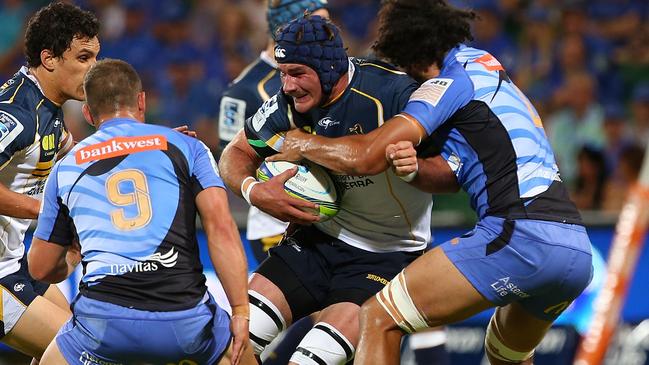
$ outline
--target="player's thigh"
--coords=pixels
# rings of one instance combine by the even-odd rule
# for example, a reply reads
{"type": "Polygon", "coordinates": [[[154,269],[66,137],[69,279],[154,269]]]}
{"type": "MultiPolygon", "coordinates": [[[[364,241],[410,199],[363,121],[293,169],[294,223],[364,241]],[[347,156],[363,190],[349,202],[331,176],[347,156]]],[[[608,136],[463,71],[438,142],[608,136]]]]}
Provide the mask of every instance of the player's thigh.
{"type": "Polygon", "coordinates": [[[49,344],[54,338],[60,328],[70,318],[70,312],[65,310],[42,296],[37,296],[30,304],[12,329],[2,340],[7,345],[36,358],[40,358],[49,344]]]}
{"type": "Polygon", "coordinates": [[[265,298],[273,303],[277,308],[286,322],[287,326],[292,322],[292,317],[289,305],[281,289],[273,282],[261,274],[256,273],[252,275],[249,284],[249,290],[259,293],[265,298]]]}
{"type": "Polygon", "coordinates": [[[51,341],[44,354],[40,361],[39,365],[68,365],[68,363],[63,356],[57,345],[56,341],[51,341]]]}
{"type": "Polygon", "coordinates": [[[498,307],[494,315],[496,323],[496,334],[505,345],[518,351],[530,351],[536,347],[541,341],[552,324],[552,321],[542,320],[525,310],[520,303],[514,302],[503,307],[498,307]]]}
{"type": "Polygon", "coordinates": [[[407,291],[416,307],[424,315],[429,326],[438,326],[462,320],[495,305],[483,297],[449,259],[441,247],[437,247],[417,259],[404,270],[407,291]]]}
{"type": "Polygon", "coordinates": [[[67,312],[71,315],[70,306],[69,302],[65,296],[58,287],[57,285],[50,285],[42,296],[60,308],[67,312]]]}

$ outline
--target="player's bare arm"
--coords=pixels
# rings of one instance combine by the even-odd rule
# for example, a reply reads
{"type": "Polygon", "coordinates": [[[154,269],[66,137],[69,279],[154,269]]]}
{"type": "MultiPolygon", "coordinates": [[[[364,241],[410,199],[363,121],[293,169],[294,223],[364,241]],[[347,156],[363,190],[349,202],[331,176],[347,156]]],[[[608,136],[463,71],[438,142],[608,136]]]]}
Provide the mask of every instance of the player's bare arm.
{"type": "Polygon", "coordinates": [[[387,145],[385,157],[394,170],[396,175],[405,177],[412,176],[410,183],[419,189],[431,193],[456,193],[460,188],[457,179],[447,162],[444,158],[439,155],[423,158],[418,158],[416,149],[411,141],[401,141],[394,144],[387,145]]]}
{"type": "Polygon", "coordinates": [[[229,212],[226,191],[220,188],[212,187],[200,192],[196,198],[197,207],[201,217],[202,224],[208,238],[208,248],[211,260],[225,291],[232,308],[232,315],[231,330],[233,334],[232,355],[232,363],[237,365],[243,352],[248,345],[249,341],[248,325],[249,321],[249,308],[247,288],[247,266],[246,259],[239,236],[238,230],[231,215],[223,212],[229,212]]]}
{"type": "Polygon", "coordinates": [[[363,135],[351,135],[338,138],[328,138],[296,130],[289,131],[286,136],[280,154],[269,157],[268,160],[279,160],[298,161],[302,159],[307,159],[335,171],[351,175],[375,175],[386,170],[389,166],[388,162],[385,157],[386,146],[402,141],[409,141],[416,145],[426,136],[425,129],[413,118],[404,114],[399,114],[386,122],[383,126],[363,135]]]}
{"type": "Polygon", "coordinates": [[[286,222],[292,222],[302,224],[309,224],[318,220],[317,216],[302,210],[317,210],[316,204],[289,196],[284,190],[284,183],[297,173],[296,169],[287,171],[263,183],[257,182],[254,178],[256,169],[263,161],[249,145],[244,132],[240,131],[224,150],[220,162],[221,176],[230,189],[243,198],[243,192],[247,194],[251,204],[276,218],[286,222]]]}
{"type": "Polygon", "coordinates": [[[34,219],[38,217],[40,206],[40,201],[23,194],[19,194],[12,191],[0,183],[0,215],[2,215],[17,218],[25,218],[34,219]]]}
{"type": "Polygon", "coordinates": [[[68,260],[67,256],[68,247],[53,243],[34,237],[31,244],[28,254],[28,262],[30,275],[35,279],[51,283],[57,283],[66,279],[74,270],[78,264],[78,260],[68,260]]]}

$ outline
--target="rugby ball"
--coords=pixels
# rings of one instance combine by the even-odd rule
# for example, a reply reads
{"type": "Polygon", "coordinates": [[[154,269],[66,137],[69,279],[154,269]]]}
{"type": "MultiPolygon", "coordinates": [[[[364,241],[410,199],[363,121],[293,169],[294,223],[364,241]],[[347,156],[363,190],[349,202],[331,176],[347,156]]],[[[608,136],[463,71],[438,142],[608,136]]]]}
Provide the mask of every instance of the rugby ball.
{"type": "Polygon", "coordinates": [[[331,218],[337,214],[339,209],[339,198],[336,190],[334,181],[324,168],[309,161],[305,161],[298,164],[285,161],[264,161],[257,170],[257,179],[260,181],[267,181],[276,176],[296,166],[298,167],[298,171],[295,176],[286,181],[284,189],[291,196],[318,204],[319,210],[320,222],[325,221],[331,218]]]}

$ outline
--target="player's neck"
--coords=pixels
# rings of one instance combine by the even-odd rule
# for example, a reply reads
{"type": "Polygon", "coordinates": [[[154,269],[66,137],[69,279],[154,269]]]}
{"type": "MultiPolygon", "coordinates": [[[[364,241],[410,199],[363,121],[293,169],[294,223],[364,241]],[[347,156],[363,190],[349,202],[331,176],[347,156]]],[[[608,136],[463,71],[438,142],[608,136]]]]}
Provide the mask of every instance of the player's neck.
{"type": "Polygon", "coordinates": [[[48,71],[41,66],[37,67],[31,67],[28,69],[30,74],[37,80],[40,87],[45,97],[54,103],[58,106],[60,106],[69,99],[63,95],[60,90],[55,87],[56,83],[51,72],[48,71]]]}
{"type": "Polygon", "coordinates": [[[344,73],[334,85],[330,94],[323,106],[324,107],[328,106],[334,103],[345,91],[349,83],[349,78],[348,73],[344,73]]]}
{"type": "Polygon", "coordinates": [[[124,109],[109,113],[103,114],[99,116],[99,123],[96,124],[95,127],[98,128],[103,124],[108,121],[114,119],[129,119],[137,121],[143,123],[144,121],[144,114],[138,111],[134,111],[129,109],[124,109]]]}

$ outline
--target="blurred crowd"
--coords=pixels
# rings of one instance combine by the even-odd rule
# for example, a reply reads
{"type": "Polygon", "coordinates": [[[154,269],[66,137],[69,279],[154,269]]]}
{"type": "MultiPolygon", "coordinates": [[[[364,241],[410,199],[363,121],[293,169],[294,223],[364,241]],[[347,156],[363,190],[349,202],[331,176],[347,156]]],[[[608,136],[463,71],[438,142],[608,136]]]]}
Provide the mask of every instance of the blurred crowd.
{"type": "MultiPolygon", "coordinates": [[[[528,95],[540,114],[555,151],[562,175],[580,209],[619,211],[628,187],[637,179],[645,148],[649,142],[649,3],[645,0],[452,0],[458,6],[471,8],[480,16],[474,25],[474,45],[489,51],[503,63],[512,79],[528,95]]],[[[122,58],[135,66],[142,76],[147,94],[148,121],[172,126],[188,123],[218,155],[217,128],[220,96],[229,83],[255,58],[268,42],[268,32],[265,18],[266,0],[76,0],[76,4],[96,12],[102,23],[100,57],[122,58]]],[[[350,55],[367,56],[376,32],[376,17],[380,4],[380,0],[329,0],[332,18],[342,29],[350,55]]],[[[0,76],[7,80],[23,62],[22,43],[24,24],[33,11],[47,1],[0,0],[0,76]]],[[[83,121],[78,105],[66,105],[66,122],[77,140],[91,132],[83,121]]]]}

